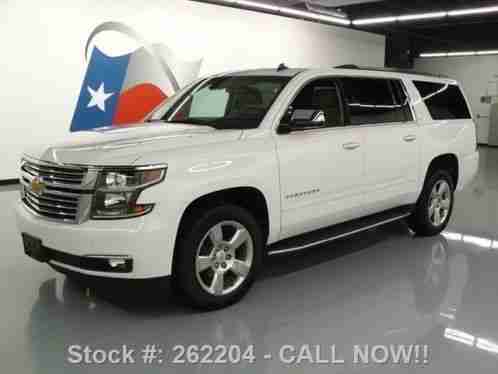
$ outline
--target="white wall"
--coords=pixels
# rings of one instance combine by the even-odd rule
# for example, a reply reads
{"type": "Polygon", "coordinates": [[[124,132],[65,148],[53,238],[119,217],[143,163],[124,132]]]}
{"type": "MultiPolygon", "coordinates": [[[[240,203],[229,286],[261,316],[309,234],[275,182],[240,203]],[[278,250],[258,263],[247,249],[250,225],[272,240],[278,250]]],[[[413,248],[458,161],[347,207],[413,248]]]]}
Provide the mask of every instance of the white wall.
{"type": "Polygon", "coordinates": [[[120,0],[82,0],[77,2],[57,0],[39,3],[26,0],[0,1],[0,33],[1,59],[0,80],[2,87],[0,94],[0,109],[2,132],[0,143],[3,157],[0,162],[0,179],[17,177],[18,158],[24,147],[32,143],[47,142],[68,132],[85,71],[84,46],[91,31],[99,24],[106,21],[120,21],[136,29],[152,43],[159,42],[166,44],[177,54],[188,60],[203,58],[201,75],[229,70],[263,67],[276,67],[281,61],[292,67],[324,67],[348,63],[360,63],[364,65],[383,66],[384,58],[385,38],[377,35],[298,20],[184,0],[120,0]]]}
{"type": "MultiPolygon", "coordinates": [[[[487,94],[489,84],[495,87],[498,80],[498,56],[467,56],[465,57],[435,58],[423,58],[415,60],[415,69],[421,71],[446,75],[460,81],[470,102],[477,125],[478,144],[488,144],[490,105],[481,103],[479,99],[487,94]]],[[[496,96],[493,101],[494,103],[498,102],[496,96]]]]}

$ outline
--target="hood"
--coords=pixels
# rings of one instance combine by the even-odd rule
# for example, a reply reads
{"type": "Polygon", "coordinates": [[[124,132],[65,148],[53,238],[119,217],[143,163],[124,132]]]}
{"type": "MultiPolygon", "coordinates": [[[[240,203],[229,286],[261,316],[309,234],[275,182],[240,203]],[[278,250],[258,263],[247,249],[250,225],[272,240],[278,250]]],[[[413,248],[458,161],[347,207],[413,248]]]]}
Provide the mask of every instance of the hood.
{"type": "MultiPolygon", "coordinates": [[[[132,165],[146,153],[167,151],[182,147],[224,142],[237,140],[241,137],[242,130],[218,130],[206,126],[165,123],[148,123],[124,128],[103,128],[92,131],[73,133],[58,141],[51,144],[41,145],[26,150],[25,154],[38,159],[51,162],[90,165],[132,165]]],[[[157,160],[159,164],[168,160],[157,160]]]]}

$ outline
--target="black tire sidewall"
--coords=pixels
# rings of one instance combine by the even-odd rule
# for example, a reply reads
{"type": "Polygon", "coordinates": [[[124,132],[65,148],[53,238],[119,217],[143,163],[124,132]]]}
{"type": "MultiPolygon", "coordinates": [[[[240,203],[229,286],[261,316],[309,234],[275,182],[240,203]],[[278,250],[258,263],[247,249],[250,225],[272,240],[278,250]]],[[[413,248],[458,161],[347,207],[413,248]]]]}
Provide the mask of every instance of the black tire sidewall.
{"type": "Polygon", "coordinates": [[[231,205],[223,205],[211,209],[201,214],[199,218],[191,221],[191,228],[183,229],[183,234],[179,239],[177,250],[174,273],[177,285],[186,297],[186,302],[195,307],[205,309],[217,309],[231,304],[239,300],[248,290],[252,284],[261,266],[263,250],[263,235],[260,227],[252,215],[246,210],[237,206],[231,205]],[[216,296],[209,293],[202,288],[197,279],[195,267],[195,260],[198,246],[208,231],[214,226],[221,221],[236,221],[243,225],[249,232],[253,241],[253,262],[249,274],[241,285],[235,290],[229,294],[225,295],[216,296]]]}
{"type": "Polygon", "coordinates": [[[424,185],[423,190],[417,202],[415,211],[411,219],[411,225],[415,232],[418,234],[426,236],[435,235],[444,230],[448,224],[452,214],[454,203],[454,184],[451,175],[447,172],[443,170],[439,170],[432,173],[427,179],[424,185]],[[435,184],[442,180],[447,182],[450,188],[451,199],[450,206],[447,218],[444,223],[439,226],[434,226],[432,223],[428,214],[430,201],[430,196],[435,184]]]}

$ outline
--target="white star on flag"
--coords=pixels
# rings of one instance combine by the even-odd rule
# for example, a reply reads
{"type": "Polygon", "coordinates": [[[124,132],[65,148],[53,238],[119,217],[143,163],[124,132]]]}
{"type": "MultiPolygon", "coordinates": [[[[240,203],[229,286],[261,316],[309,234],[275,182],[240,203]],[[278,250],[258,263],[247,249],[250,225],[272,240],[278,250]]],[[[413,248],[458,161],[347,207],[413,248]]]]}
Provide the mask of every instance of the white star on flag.
{"type": "Polygon", "coordinates": [[[105,112],[105,101],[115,93],[109,92],[111,93],[105,93],[104,82],[101,82],[100,86],[99,86],[98,90],[94,90],[89,86],[87,86],[87,89],[91,96],[91,99],[88,104],[87,107],[88,108],[96,106],[102,111],[105,112]]]}

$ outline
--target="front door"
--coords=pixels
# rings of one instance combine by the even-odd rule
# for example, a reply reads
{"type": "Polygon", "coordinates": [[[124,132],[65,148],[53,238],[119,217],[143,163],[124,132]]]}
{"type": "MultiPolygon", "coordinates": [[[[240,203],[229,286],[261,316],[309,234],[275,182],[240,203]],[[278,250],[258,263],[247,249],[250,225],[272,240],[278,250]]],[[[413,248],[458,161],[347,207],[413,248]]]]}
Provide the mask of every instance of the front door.
{"type": "Polygon", "coordinates": [[[330,78],[321,78],[305,84],[291,104],[292,110],[302,109],[323,111],[326,122],[325,127],[296,131],[286,134],[276,134],[276,144],[280,167],[281,198],[282,210],[282,239],[351,219],[356,217],[361,209],[364,168],[364,138],[357,128],[345,127],[341,95],[337,81],[330,78]]]}

